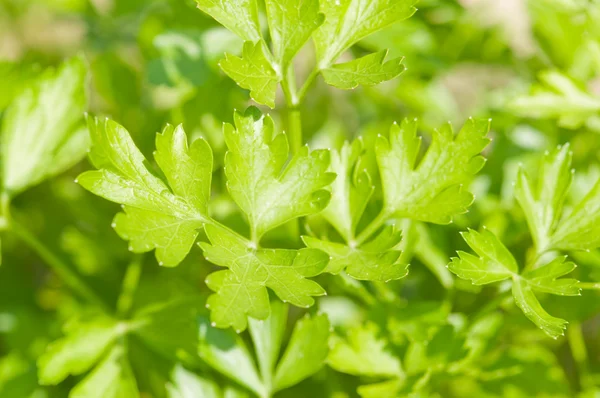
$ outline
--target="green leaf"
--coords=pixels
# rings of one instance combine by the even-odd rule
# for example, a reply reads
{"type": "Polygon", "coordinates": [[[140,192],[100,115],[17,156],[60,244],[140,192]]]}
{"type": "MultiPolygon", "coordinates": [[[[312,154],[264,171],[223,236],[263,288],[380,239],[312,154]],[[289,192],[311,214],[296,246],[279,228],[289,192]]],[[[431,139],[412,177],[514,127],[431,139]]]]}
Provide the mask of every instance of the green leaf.
{"type": "Polygon", "coordinates": [[[289,153],[287,140],[284,134],[275,135],[273,121],[269,116],[264,116],[255,108],[251,107],[243,114],[236,112],[234,116],[235,127],[226,123],[224,127],[224,134],[228,149],[225,162],[228,189],[234,200],[247,216],[252,233],[253,240],[259,239],[264,233],[273,228],[295,218],[315,213],[325,208],[329,201],[330,193],[324,188],[334,180],[335,175],[327,172],[330,160],[329,152],[325,150],[309,151],[307,147],[301,148],[295,156],[288,162],[289,153]]]}
{"type": "Polygon", "coordinates": [[[458,251],[460,258],[453,258],[448,268],[458,276],[465,279],[471,279],[474,284],[486,284],[511,278],[513,294],[516,303],[526,316],[548,335],[554,338],[564,334],[562,330],[566,328],[567,321],[553,317],[545,311],[535,296],[534,291],[560,295],[574,296],[580,294],[579,281],[570,278],[556,279],[573,271],[577,267],[571,262],[566,261],[566,257],[558,257],[544,265],[527,271],[519,275],[516,261],[510,252],[494,234],[486,230],[481,233],[471,230],[462,235],[468,244],[480,257],[458,251]]]}
{"type": "Polygon", "coordinates": [[[205,230],[211,244],[200,243],[207,260],[229,269],[210,274],[206,281],[210,289],[217,292],[209,297],[207,305],[211,310],[211,318],[213,325],[223,328],[231,326],[239,332],[247,327],[247,316],[259,319],[268,319],[270,308],[267,287],[274,291],[280,299],[296,306],[308,308],[315,302],[312,296],[324,295],[325,291],[319,284],[306,278],[318,275],[326,266],[329,259],[325,253],[312,249],[291,250],[279,249],[256,249],[252,243],[229,231],[206,224],[205,230]]]}
{"type": "Polygon", "coordinates": [[[556,279],[572,272],[576,268],[575,264],[566,260],[566,256],[557,257],[557,258],[545,265],[524,273],[522,277],[526,279],[533,289],[539,291],[552,294],[573,296],[580,295],[581,290],[578,285],[580,283],[575,279],[566,278],[564,279],[556,279]]]}
{"type": "Polygon", "coordinates": [[[355,279],[387,282],[391,280],[400,279],[408,274],[408,265],[400,261],[401,251],[396,249],[401,240],[401,233],[392,226],[387,226],[374,238],[370,241],[357,247],[353,247],[342,244],[304,236],[302,238],[307,247],[324,251],[330,256],[330,261],[325,271],[336,275],[345,269],[347,274],[355,279]]]}
{"type": "Polygon", "coordinates": [[[258,9],[256,0],[196,0],[199,9],[211,16],[221,24],[231,31],[235,33],[246,41],[256,42],[261,39],[258,9]]]}
{"type": "Polygon", "coordinates": [[[199,300],[195,297],[182,297],[146,307],[135,313],[132,323],[140,325],[133,328],[133,333],[138,337],[149,347],[166,357],[176,361],[182,355],[192,356],[196,354],[198,343],[198,332],[196,319],[200,305],[199,300]]]}
{"type": "Polygon", "coordinates": [[[212,173],[212,152],[206,141],[198,138],[189,148],[183,127],[166,126],[162,134],[157,134],[155,158],[165,175],[168,185],[147,169],[146,160],[123,127],[110,120],[90,120],[89,126],[93,144],[90,159],[98,170],[85,172],[78,177],[78,181],[84,188],[101,197],[123,205],[124,212],[117,214],[112,225],[122,238],[130,241],[130,250],[139,253],[156,249],[156,257],[160,265],[175,266],[186,257],[204,223],[209,221],[207,209],[212,173]]]}
{"type": "Polygon", "coordinates": [[[262,40],[255,43],[248,41],[244,42],[242,57],[239,57],[226,53],[224,59],[220,61],[219,65],[223,71],[241,87],[250,90],[250,95],[253,100],[260,104],[266,105],[271,108],[275,107],[276,90],[280,78],[267,57],[265,44],[262,40]]]}
{"type": "Polygon", "coordinates": [[[363,167],[363,158],[364,146],[361,139],[357,139],[350,144],[346,141],[340,151],[332,151],[329,171],[335,173],[337,177],[330,186],[331,198],[327,207],[320,213],[341,235],[348,242],[353,240],[356,227],[373,193],[374,189],[370,175],[363,167]]]}
{"type": "Polygon", "coordinates": [[[510,104],[510,109],[519,115],[533,118],[558,119],[559,125],[566,128],[575,129],[585,125],[591,118],[596,116],[600,110],[600,98],[591,95],[582,89],[566,75],[557,71],[545,71],[539,74],[539,78],[542,84],[534,87],[531,94],[519,97],[510,104]]]}
{"type": "Polygon", "coordinates": [[[263,380],[270,380],[279,354],[287,321],[288,306],[278,301],[271,302],[271,312],[269,317],[265,320],[257,320],[253,318],[248,319],[250,335],[251,335],[263,380]]]}
{"type": "Polygon", "coordinates": [[[326,68],[341,55],[344,51],[363,38],[392,24],[408,18],[413,15],[416,10],[413,6],[417,0],[323,0],[321,4],[321,10],[325,15],[325,23],[316,31],[314,36],[320,68],[326,68]]]}
{"type": "Polygon", "coordinates": [[[515,302],[518,306],[529,319],[547,334],[551,337],[555,339],[564,334],[564,330],[568,322],[562,319],[554,317],[548,314],[541,305],[533,292],[533,287],[524,279],[518,278],[514,280],[512,290],[515,302]]]}
{"type": "Polygon", "coordinates": [[[266,8],[267,16],[271,37],[274,55],[278,63],[284,68],[291,62],[293,58],[309,39],[312,34],[324,21],[324,15],[319,12],[319,0],[266,0],[266,8]]]}
{"type": "Polygon", "coordinates": [[[561,217],[564,203],[572,180],[571,161],[572,155],[568,144],[545,154],[541,165],[536,186],[529,178],[522,167],[519,171],[515,188],[515,196],[524,212],[538,252],[541,252],[549,248],[550,240],[561,217]]]}
{"type": "Polygon", "coordinates": [[[331,345],[331,350],[327,359],[328,364],[334,369],[340,372],[357,376],[376,377],[400,377],[402,374],[401,362],[386,348],[387,342],[379,336],[380,331],[373,322],[350,329],[345,340],[338,337],[333,337],[331,345]]]}
{"type": "Polygon", "coordinates": [[[84,128],[83,115],[87,107],[86,80],[86,67],[83,59],[77,57],[63,63],[57,70],[47,69],[38,79],[34,79],[14,101],[5,113],[0,134],[3,187],[10,195],[14,195],[36,184],[69,168],[82,159],[89,145],[89,140],[84,128]]]}
{"type": "Polygon", "coordinates": [[[222,330],[215,328],[210,325],[209,320],[204,317],[199,317],[199,342],[198,353],[200,358],[216,370],[258,394],[261,395],[263,390],[263,386],[260,380],[251,356],[241,338],[229,330],[222,330]]]}
{"type": "Polygon", "coordinates": [[[94,369],[90,374],[74,387],[69,394],[69,398],[134,398],[139,396],[136,381],[123,349],[120,345],[116,345],[107,357],[101,364],[94,369]]]}
{"type": "Polygon", "coordinates": [[[582,201],[575,205],[571,213],[563,218],[552,235],[549,245],[550,247],[563,250],[592,250],[600,247],[600,181],[598,181],[582,201]]]}
{"type": "Polygon", "coordinates": [[[74,321],[65,327],[66,336],[50,344],[45,352],[38,358],[39,379],[40,383],[46,385],[56,385],[70,375],[78,375],[87,371],[94,366],[119,335],[116,322],[112,319],[103,317],[84,322],[74,321]]]}
{"type": "Polygon", "coordinates": [[[388,50],[383,50],[376,53],[370,54],[352,61],[333,65],[322,70],[323,77],[329,85],[342,89],[354,89],[360,85],[367,86],[373,86],[392,79],[400,75],[406,69],[402,63],[403,57],[386,61],[388,50]]]}
{"type": "Polygon", "coordinates": [[[379,166],[384,194],[384,215],[407,218],[440,224],[451,223],[453,215],[465,213],[473,200],[473,195],[462,188],[483,166],[486,161],[479,154],[490,141],[486,136],[489,129],[489,121],[469,119],[455,138],[451,125],[447,124],[438,130],[434,131],[431,144],[421,160],[416,164],[420,148],[421,138],[417,136],[417,122],[406,120],[399,127],[396,123],[391,128],[389,140],[383,137],[377,138],[376,151],[377,161],[379,166]]]}
{"type": "Polygon", "coordinates": [[[330,330],[330,324],[328,318],[324,313],[319,315],[311,316],[307,315],[296,323],[290,340],[281,360],[278,364],[274,380],[274,390],[278,391],[296,384],[317,372],[323,365],[328,353],[328,341],[330,330]]]}
{"type": "Polygon", "coordinates": [[[462,251],[458,251],[459,258],[452,258],[451,262],[448,266],[449,270],[464,279],[470,279],[476,285],[481,285],[504,280],[510,278],[519,272],[517,262],[509,251],[493,233],[487,230],[480,233],[474,230],[469,229],[466,233],[461,233],[464,239],[473,250],[477,253],[479,257],[473,255],[462,251]]]}
{"type": "Polygon", "coordinates": [[[167,386],[167,398],[196,398],[200,397],[205,398],[221,398],[222,395],[218,386],[216,383],[206,378],[200,376],[186,369],[182,366],[178,364],[171,373],[171,381],[167,386]]]}

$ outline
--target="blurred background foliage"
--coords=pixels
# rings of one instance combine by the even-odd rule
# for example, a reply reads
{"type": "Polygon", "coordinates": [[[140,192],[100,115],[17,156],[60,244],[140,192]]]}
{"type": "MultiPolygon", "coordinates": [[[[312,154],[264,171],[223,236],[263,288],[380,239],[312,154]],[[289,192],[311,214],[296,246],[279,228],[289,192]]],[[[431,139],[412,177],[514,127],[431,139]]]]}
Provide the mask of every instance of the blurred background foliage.
{"type": "MultiPolygon", "coordinates": [[[[390,56],[405,56],[406,73],[388,83],[347,92],[333,89],[319,81],[312,89],[302,109],[304,133],[312,147],[340,147],[344,140],[362,135],[369,153],[377,134],[385,134],[390,122],[407,117],[419,117],[424,134],[448,120],[460,126],[468,116],[492,118],[492,144],[485,152],[489,162],[472,184],[477,198],[470,212],[444,227],[413,224],[406,229],[415,240],[405,239],[406,255],[412,257],[410,276],[386,285],[362,283],[332,276],[320,277],[330,296],[319,300],[318,309],[328,314],[335,329],[333,339],[383,339],[395,358],[401,358],[404,373],[413,378],[428,371],[429,396],[458,397],[600,396],[600,293],[587,289],[581,298],[543,297],[547,311],[570,321],[566,338],[551,340],[531,324],[513,304],[502,285],[482,288],[452,277],[444,267],[457,248],[465,248],[458,231],[485,225],[499,235],[518,258],[524,258],[531,241],[523,214],[513,200],[512,187],[519,163],[535,171],[543,152],[570,141],[577,173],[571,197],[580,199],[600,176],[600,2],[589,0],[421,0],[416,15],[368,38],[352,48],[355,55],[390,48],[390,56]]],[[[225,151],[220,125],[231,120],[234,109],[249,106],[248,95],[220,71],[217,64],[224,52],[240,53],[242,41],[199,11],[191,0],[0,0],[0,115],[23,88],[44,69],[74,55],[84,55],[89,65],[89,114],[108,116],[126,126],[145,155],[152,154],[155,133],[167,123],[183,125],[190,136],[208,138],[214,152],[218,172],[225,151]]],[[[2,235],[3,262],[0,272],[0,397],[65,397],[78,379],[74,377],[55,387],[38,386],[36,361],[49,342],[61,336],[61,325],[75,316],[83,316],[87,309],[33,251],[9,233],[2,235]]],[[[90,167],[85,160],[71,170],[18,196],[13,202],[15,216],[68,263],[112,306],[116,305],[127,265],[134,259],[109,225],[117,207],[88,193],[72,182],[76,174],[90,167]]],[[[142,397],[164,397],[173,365],[190,355],[199,334],[181,311],[172,311],[171,317],[180,316],[178,327],[160,327],[161,335],[141,342],[132,338],[130,360],[142,397]]],[[[132,311],[187,299],[186,308],[202,308],[207,289],[202,280],[211,267],[196,247],[178,269],[160,269],[151,255],[141,257],[143,269],[132,311]]],[[[386,386],[358,388],[362,395],[376,397],[395,380],[377,375],[353,378],[331,369],[339,368],[334,355],[316,376],[279,395],[283,397],[354,397],[358,386],[381,381],[386,386]]],[[[227,196],[221,174],[216,172],[211,212],[230,225],[242,225],[243,219],[227,196]]],[[[573,253],[578,266],[577,277],[583,281],[600,281],[600,252],[573,253]]],[[[200,361],[183,362],[222,386],[229,383],[200,361]]],[[[297,66],[302,75],[312,66],[312,50],[306,47],[297,66]]],[[[323,226],[318,216],[308,219],[306,229],[317,230],[323,226]]],[[[282,240],[283,228],[271,234],[270,240],[282,240]]],[[[303,313],[295,308],[289,317],[294,320],[303,313]]],[[[367,166],[376,175],[373,158],[367,166]]],[[[281,122],[281,111],[271,112],[281,122]]]]}

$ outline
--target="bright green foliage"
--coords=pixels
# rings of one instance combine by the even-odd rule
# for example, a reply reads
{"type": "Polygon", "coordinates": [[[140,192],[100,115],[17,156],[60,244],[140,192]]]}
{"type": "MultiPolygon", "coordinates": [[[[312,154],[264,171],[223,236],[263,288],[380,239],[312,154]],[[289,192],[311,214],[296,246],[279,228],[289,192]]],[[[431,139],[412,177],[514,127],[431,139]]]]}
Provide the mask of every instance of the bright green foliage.
{"type": "Polygon", "coordinates": [[[83,59],[74,58],[62,64],[57,70],[49,69],[28,85],[7,110],[2,123],[0,140],[2,148],[2,182],[4,191],[14,195],[38,183],[71,167],[83,157],[88,146],[89,139],[83,123],[83,113],[87,106],[86,79],[87,68],[83,59]]]}
{"type": "Polygon", "coordinates": [[[538,251],[549,249],[550,241],[561,218],[564,203],[572,180],[571,159],[572,155],[568,144],[556,149],[552,153],[548,152],[544,157],[540,168],[537,184],[533,183],[523,168],[520,169],[515,187],[515,196],[524,212],[535,243],[538,251]]]}
{"type": "Polygon", "coordinates": [[[228,188],[231,196],[248,217],[253,239],[259,239],[267,231],[292,219],[318,212],[327,206],[331,194],[324,188],[334,180],[335,174],[327,172],[330,159],[329,152],[325,150],[318,150],[309,153],[308,147],[304,147],[287,163],[289,154],[287,138],[284,134],[275,134],[273,120],[267,116],[262,116],[256,108],[250,108],[243,114],[234,114],[235,126],[225,125],[224,134],[228,149],[225,161],[225,172],[228,179],[228,188]]]}
{"type": "Polygon", "coordinates": [[[267,58],[265,51],[265,44],[261,41],[254,43],[248,41],[244,43],[242,56],[241,58],[230,54],[225,54],[225,58],[219,64],[225,73],[229,76],[242,88],[249,89],[252,99],[258,103],[266,105],[272,108],[275,106],[275,100],[277,85],[280,79],[267,58]]]}
{"type": "Polygon", "coordinates": [[[116,321],[106,318],[98,318],[87,322],[75,321],[65,327],[66,336],[52,343],[38,361],[40,383],[53,385],[58,384],[70,375],[79,375],[89,370],[107,351],[119,334],[116,321]]]}
{"type": "Polygon", "coordinates": [[[323,69],[322,73],[325,80],[329,85],[343,89],[354,89],[360,85],[367,86],[376,85],[395,78],[406,69],[402,63],[403,58],[398,58],[386,61],[387,51],[383,50],[348,62],[333,65],[327,68],[323,69]]]}
{"type": "Polygon", "coordinates": [[[320,213],[340,234],[347,241],[352,240],[357,226],[369,201],[372,196],[374,189],[369,173],[363,168],[364,146],[361,139],[357,139],[350,144],[346,141],[340,151],[331,151],[331,158],[330,171],[336,174],[336,178],[331,186],[331,199],[329,205],[320,213]]]}
{"type": "Polygon", "coordinates": [[[449,266],[450,270],[462,278],[471,279],[474,284],[486,284],[512,278],[513,294],[516,303],[522,310],[527,317],[551,337],[556,338],[564,334],[567,321],[549,315],[543,308],[534,294],[535,291],[553,294],[574,296],[581,294],[577,279],[556,279],[569,273],[575,269],[575,264],[565,261],[565,257],[559,257],[540,267],[519,274],[517,262],[509,251],[492,232],[486,230],[481,234],[476,231],[470,230],[462,236],[468,244],[480,257],[463,252],[458,252],[460,258],[453,258],[449,266]]]}
{"type": "Polygon", "coordinates": [[[321,250],[330,255],[331,259],[325,271],[336,275],[345,270],[348,275],[356,279],[386,282],[392,280],[399,279],[407,275],[409,266],[400,261],[401,251],[394,249],[399,245],[401,238],[401,233],[392,226],[387,226],[370,241],[357,247],[353,247],[338,243],[326,241],[306,236],[302,239],[308,247],[321,250]]]}
{"type": "Polygon", "coordinates": [[[328,353],[328,342],[330,331],[330,325],[326,315],[305,316],[296,323],[286,348],[278,362],[281,344],[287,321],[287,306],[274,302],[271,316],[262,322],[249,318],[250,332],[257,356],[260,369],[260,376],[256,369],[253,359],[243,340],[237,334],[209,327],[208,320],[203,318],[200,322],[200,341],[199,356],[215,370],[255,392],[258,396],[266,396],[294,385],[317,372],[323,365],[328,353]]]}
{"type": "Polygon", "coordinates": [[[565,215],[564,204],[574,175],[571,166],[572,155],[567,144],[545,155],[540,170],[537,185],[531,181],[523,169],[520,170],[515,190],[515,195],[525,214],[537,248],[538,252],[542,252],[553,249],[568,250],[591,250],[600,246],[600,182],[595,183],[585,197],[565,215]]]}
{"type": "Polygon", "coordinates": [[[328,256],[321,251],[309,249],[295,250],[273,249],[255,249],[252,243],[226,230],[209,225],[204,228],[211,244],[200,243],[208,261],[230,269],[210,274],[206,281],[207,285],[216,293],[209,297],[207,304],[212,311],[211,319],[216,327],[232,327],[239,331],[246,329],[248,315],[258,319],[264,319],[268,317],[270,310],[267,287],[274,291],[281,300],[300,307],[309,307],[315,302],[311,296],[325,295],[325,290],[315,282],[305,278],[317,275],[322,272],[329,260],[328,256]]]}
{"type": "Polygon", "coordinates": [[[417,136],[417,122],[405,119],[401,125],[394,124],[391,129],[389,140],[384,137],[378,137],[376,152],[384,193],[384,214],[441,224],[451,223],[453,215],[462,214],[473,201],[473,195],[462,187],[483,167],[485,161],[479,154],[490,142],[486,137],[489,127],[489,121],[469,119],[455,137],[450,123],[434,131],[431,144],[421,160],[417,162],[422,138],[417,136]]]}
{"type": "Polygon", "coordinates": [[[325,22],[317,31],[314,38],[321,69],[327,67],[333,62],[347,49],[360,40],[394,23],[410,17],[417,10],[413,7],[417,0],[321,0],[321,10],[325,15],[325,22]]]}
{"type": "Polygon", "coordinates": [[[461,234],[469,246],[477,253],[479,257],[473,255],[462,251],[458,251],[459,258],[453,258],[451,263],[448,266],[449,270],[462,278],[471,280],[473,284],[480,285],[504,280],[511,277],[519,272],[517,262],[508,250],[497,238],[492,232],[485,230],[481,233],[470,229],[468,232],[461,234]]]}
{"type": "Polygon", "coordinates": [[[156,249],[156,257],[161,265],[174,266],[180,263],[189,252],[203,224],[208,221],[207,204],[210,188],[212,165],[212,153],[205,140],[196,140],[189,148],[183,127],[167,126],[162,134],[157,134],[155,158],[170,185],[154,175],[146,166],[146,160],[123,127],[110,120],[90,120],[89,126],[93,144],[90,156],[91,161],[98,170],[85,172],[78,177],[78,182],[94,194],[123,205],[124,212],[115,217],[113,225],[119,235],[130,242],[130,250],[140,253],[156,249]]]}
{"type": "Polygon", "coordinates": [[[386,342],[377,336],[378,331],[376,326],[372,324],[366,324],[366,325],[352,329],[348,332],[347,339],[344,340],[336,336],[332,337],[331,350],[327,359],[329,365],[333,368],[341,372],[358,376],[381,377],[401,377],[402,371],[400,362],[386,347],[386,342]]]}
{"type": "Polygon", "coordinates": [[[319,12],[319,0],[266,0],[266,9],[270,33],[273,46],[273,54],[277,63],[285,68],[292,60],[293,58],[309,39],[314,31],[324,22],[324,15],[319,12]]]}
{"type": "Polygon", "coordinates": [[[528,117],[557,119],[559,124],[566,128],[576,129],[593,120],[597,120],[600,109],[600,98],[593,96],[577,85],[572,79],[558,71],[545,71],[539,74],[539,78],[542,84],[534,88],[529,96],[523,96],[515,99],[511,106],[517,113],[528,117]]]}

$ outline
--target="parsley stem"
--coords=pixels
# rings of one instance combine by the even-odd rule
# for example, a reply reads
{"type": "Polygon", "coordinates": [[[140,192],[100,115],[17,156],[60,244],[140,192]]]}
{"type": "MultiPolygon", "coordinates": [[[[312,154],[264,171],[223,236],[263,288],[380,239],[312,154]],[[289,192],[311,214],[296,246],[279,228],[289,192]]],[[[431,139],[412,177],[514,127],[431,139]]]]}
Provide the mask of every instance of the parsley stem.
{"type": "Polygon", "coordinates": [[[74,270],[55,254],[43,243],[34,235],[18,222],[11,218],[10,225],[10,229],[42,259],[47,265],[51,267],[70,288],[77,294],[91,303],[99,307],[108,312],[110,312],[103,300],[98,296],[74,270]]]}
{"type": "Polygon", "coordinates": [[[572,323],[567,330],[567,337],[570,350],[576,365],[579,377],[580,386],[582,390],[586,390],[593,386],[593,382],[590,378],[588,363],[588,356],[584,338],[581,326],[579,323],[572,323]]]}
{"type": "Polygon", "coordinates": [[[581,282],[577,285],[577,286],[581,288],[581,289],[592,290],[600,290],[600,283],[581,282]]]}
{"type": "Polygon", "coordinates": [[[143,261],[143,255],[138,253],[129,264],[123,279],[121,292],[117,301],[117,314],[119,318],[127,318],[132,307],[134,295],[138,285],[142,269],[143,261]]]}
{"type": "Polygon", "coordinates": [[[307,92],[313,83],[320,72],[320,68],[316,67],[311,72],[298,92],[297,98],[300,103],[303,101],[307,93],[307,92]]]}

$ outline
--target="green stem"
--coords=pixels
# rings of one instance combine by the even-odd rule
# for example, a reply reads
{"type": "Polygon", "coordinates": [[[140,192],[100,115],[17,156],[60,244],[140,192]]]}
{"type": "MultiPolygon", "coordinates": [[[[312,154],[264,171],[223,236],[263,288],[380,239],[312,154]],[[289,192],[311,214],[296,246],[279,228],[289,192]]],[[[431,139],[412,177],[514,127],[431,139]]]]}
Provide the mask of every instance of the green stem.
{"type": "Polygon", "coordinates": [[[47,247],[41,241],[18,222],[11,218],[10,225],[10,229],[40,257],[47,265],[51,267],[62,280],[77,294],[91,303],[101,308],[107,312],[110,312],[103,300],[87,285],[81,277],[47,247]]]}
{"type": "Polygon", "coordinates": [[[577,285],[582,289],[591,290],[600,290],[600,283],[586,282],[581,282],[577,285]]]}
{"type": "Polygon", "coordinates": [[[382,209],[378,216],[362,231],[361,231],[355,241],[356,242],[348,242],[356,246],[357,246],[363,243],[377,231],[387,220],[389,216],[388,212],[382,209]]]}
{"type": "Polygon", "coordinates": [[[129,264],[123,279],[121,292],[117,301],[117,316],[122,319],[127,318],[132,307],[135,292],[139,283],[143,262],[143,254],[139,254],[134,256],[133,260],[129,264]]]}
{"type": "Polygon", "coordinates": [[[573,323],[567,329],[567,338],[571,352],[576,364],[581,388],[585,390],[593,386],[590,376],[588,366],[588,359],[587,350],[581,326],[579,323],[573,323]]]}
{"type": "Polygon", "coordinates": [[[299,109],[295,108],[289,108],[287,111],[287,121],[288,135],[290,142],[290,148],[293,155],[294,155],[299,151],[303,144],[301,114],[299,109]]]}
{"type": "Polygon", "coordinates": [[[313,69],[298,92],[297,96],[299,103],[302,103],[304,99],[306,96],[307,92],[316,78],[319,74],[320,73],[320,69],[316,67],[317,68],[313,69]]]}

